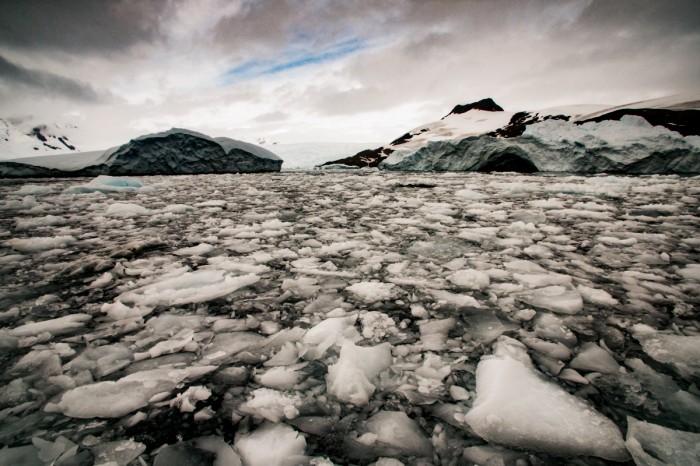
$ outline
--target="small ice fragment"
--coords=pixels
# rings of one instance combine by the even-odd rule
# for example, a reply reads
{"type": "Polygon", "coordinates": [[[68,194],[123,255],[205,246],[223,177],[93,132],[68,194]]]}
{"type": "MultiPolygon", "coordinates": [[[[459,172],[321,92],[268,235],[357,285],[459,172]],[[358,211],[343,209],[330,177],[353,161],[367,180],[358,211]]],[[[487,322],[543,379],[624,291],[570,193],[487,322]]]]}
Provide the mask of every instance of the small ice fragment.
{"type": "Polygon", "coordinates": [[[539,288],[516,294],[516,299],[532,306],[564,314],[575,314],[583,309],[583,301],[580,293],[575,288],[556,285],[539,288]]]}
{"type": "Polygon", "coordinates": [[[490,283],[490,277],[485,273],[477,270],[467,269],[462,270],[458,270],[447,277],[450,282],[461,288],[469,290],[483,291],[489,287],[490,283]]]}
{"type": "Polygon", "coordinates": [[[353,294],[358,299],[366,303],[373,303],[381,301],[385,301],[391,299],[394,295],[393,289],[395,285],[390,283],[368,282],[359,282],[347,287],[346,290],[353,294]]]}
{"type": "Polygon", "coordinates": [[[337,362],[329,367],[326,379],[328,392],[343,401],[359,406],[366,405],[376,388],[371,381],[382,371],[388,368],[392,364],[391,346],[387,343],[371,347],[360,347],[349,341],[345,341],[341,348],[340,356],[337,362]]]}
{"type": "Polygon", "coordinates": [[[234,443],[236,450],[240,453],[244,466],[287,466],[291,464],[299,464],[303,463],[306,444],[305,438],[291,427],[284,424],[272,424],[268,423],[252,432],[237,436],[234,443]]]}
{"type": "Polygon", "coordinates": [[[618,300],[614,299],[609,293],[603,290],[593,288],[582,285],[578,285],[577,288],[583,297],[584,301],[592,303],[598,305],[606,307],[613,307],[619,304],[618,300]]]}
{"type": "Polygon", "coordinates": [[[616,373],[619,369],[619,365],[615,359],[606,351],[595,343],[590,342],[582,345],[577,356],[571,361],[570,366],[574,369],[586,371],[595,371],[605,373],[616,373]]]}

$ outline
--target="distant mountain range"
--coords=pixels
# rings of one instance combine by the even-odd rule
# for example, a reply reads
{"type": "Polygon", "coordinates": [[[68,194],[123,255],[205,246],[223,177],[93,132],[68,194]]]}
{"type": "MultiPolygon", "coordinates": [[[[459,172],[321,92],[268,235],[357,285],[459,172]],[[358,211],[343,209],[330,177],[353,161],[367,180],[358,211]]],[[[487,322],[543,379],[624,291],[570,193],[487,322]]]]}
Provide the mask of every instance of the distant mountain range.
{"type": "Polygon", "coordinates": [[[227,138],[213,138],[184,128],[138,137],[119,147],[103,151],[76,153],[77,147],[72,141],[79,138],[80,129],[73,125],[40,125],[0,120],[0,176],[87,176],[103,174],[174,174],[279,171],[284,160],[286,169],[308,169],[315,165],[325,168],[372,168],[408,171],[494,171],[649,174],[700,174],[700,99],[693,96],[673,96],[615,107],[599,105],[577,105],[534,111],[508,112],[490,98],[456,106],[439,120],[418,126],[383,146],[372,149],[361,143],[342,143],[264,144],[271,149],[227,138]]]}
{"type": "Polygon", "coordinates": [[[34,155],[38,156],[50,154],[75,152],[79,151],[79,147],[74,141],[81,131],[77,125],[66,123],[39,124],[31,121],[18,121],[11,119],[0,119],[0,160],[5,160],[34,155]]]}

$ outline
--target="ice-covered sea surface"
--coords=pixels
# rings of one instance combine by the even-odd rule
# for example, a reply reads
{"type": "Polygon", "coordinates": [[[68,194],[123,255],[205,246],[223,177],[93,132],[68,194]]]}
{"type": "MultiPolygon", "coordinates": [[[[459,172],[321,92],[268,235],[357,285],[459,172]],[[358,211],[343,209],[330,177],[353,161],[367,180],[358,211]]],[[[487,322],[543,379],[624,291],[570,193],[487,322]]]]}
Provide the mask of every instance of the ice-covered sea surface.
{"type": "Polygon", "coordinates": [[[698,461],[700,350],[698,307],[700,292],[700,178],[481,174],[411,174],[357,171],[141,178],[137,180],[85,179],[4,181],[0,187],[0,378],[0,445],[0,464],[215,464],[257,466],[304,464],[449,465],[474,464],[691,464],[698,461]]]}

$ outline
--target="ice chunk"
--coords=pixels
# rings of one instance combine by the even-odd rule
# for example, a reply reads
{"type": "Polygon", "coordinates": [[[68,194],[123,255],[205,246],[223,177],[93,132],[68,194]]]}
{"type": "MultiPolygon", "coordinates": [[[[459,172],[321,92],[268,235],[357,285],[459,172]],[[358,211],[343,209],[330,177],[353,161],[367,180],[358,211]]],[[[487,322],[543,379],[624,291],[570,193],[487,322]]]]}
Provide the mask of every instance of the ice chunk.
{"type": "Polygon", "coordinates": [[[133,360],[133,354],[130,348],[124,344],[120,343],[93,347],[88,347],[78,356],[66,364],[63,368],[73,374],[77,374],[88,369],[97,380],[116,371],[130,364],[133,360]]]}
{"type": "Polygon", "coordinates": [[[457,270],[446,278],[457,286],[464,289],[482,291],[488,288],[490,284],[490,277],[485,273],[477,270],[466,269],[462,270],[457,270]]]}
{"type": "Polygon", "coordinates": [[[210,244],[206,243],[201,243],[196,246],[178,249],[173,252],[175,255],[184,256],[202,256],[214,250],[214,246],[210,244]]]}
{"type": "Polygon", "coordinates": [[[155,395],[165,392],[170,392],[180,383],[185,380],[199,377],[216,369],[216,366],[200,366],[183,369],[157,369],[139,372],[126,376],[116,381],[108,381],[85,385],[69,390],[64,393],[59,403],[53,404],[47,404],[45,410],[49,412],[61,412],[67,416],[79,418],[91,418],[95,417],[110,418],[120,417],[148,405],[150,399],[155,395]]]}
{"type": "Polygon", "coordinates": [[[440,381],[444,380],[451,372],[451,366],[444,364],[441,358],[435,354],[427,353],[423,362],[423,365],[415,370],[416,374],[420,375],[421,377],[434,379],[440,381]]]}
{"type": "Polygon", "coordinates": [[[19,231],[28,230],[41,227],[63,225],[67,223],[67,221],[65,218],[52,215],[49,215],[41,217],[35,217],[27,219],[16,219],[16,227],[15,229],[19,231]]]}
{"type": "Polygon", "coordinates": [[[176,407],[182,412],[194,412],[195,408],[195,404],[199,401],[205,401],[211,396],[212,392],[206,386],[193,386],[188,388],[185,392],[178,394],[174,399],[170,401],[170,407],[176,407]]]}
{"type": "Polygon", "coordinates": [[[553,273],[541,274],[528,274],[514,273],[513,277],[520,282],[530,287],[537,288],[555,285],[570,285],[572,280],[570,276],[566,275],[553,273]]]}
{"type": "Polygon", "coordinates": [[[683,378],[690,379],[700,377],[700,336],[686,336],[663,334],[644,324],[638,324],[632,327],[633,335],[641,344],[645,352],[654,359],[659,362],[672,365],[683,378]]]}
{"type": "Polygon", "coordinates": [[[346,340],[357,341],[361,338],[359,333],[355,327],[355,323],[357,319],[357,314],[344,317],[331,317],[324,320],[307,331],[302,340],[304,344],[314,347],[313,351],[309,351],[309,358],[314,359],[320,358],[325,352],[329,348],[334,345],[340,345],[346,340]]]}
{"type": "Polygon", "coordinates": [[[628,427],[626,445],[635,463],[639,466],[686,465],[700,464],[700,434],[675,430],[627,417],[628,427]]]}
{"type": "Polygon", "coordinates": [[[38,466],[42,466],[46,463],[39,458],[39,450],[33,445],[24,445],[26,446],[14,447],[11,448],[6,446],[0,450],[0,464],[7,465],[38,466]]]}
{"type": "Polygon", "coordinates": [[[113,463],[119,466],[126,466],[141,455],[146,450],[146,446],[142,442],[137,442],[132,439],[100,443],[91,448],[95,458],[95,464],[113,463]]]}
{"type": "Polygon", "coordinates": [[[455,318],[445,318],[447,319],[434,320],[418,323],[424,350],[433,351],[441,351],[447,349],[446,342],[449,332],[456,324],[455,318]]]}
{"type": "Polygon", "coordinates": [[[306,439],[291,427],[284,424],[266,424],[250,433],[238,435],[234,443],[236,450],[240,453],[244,466],[287,466],[304,463],[304,455],[306,447],[306,439]]]}
{"type": "Polygon", "coordinates": [[[348,402],[359,406],[367,404],[375,389],[371,381],[382,371],[388,368],[392,364],[391,346],[387,343],[371,347],[360,347],[349,341],[345,341],[341,348],[340,356],[337,362],[329,367],[326,379],[328,392],[342,401],[348,402]]]}
{"type": "Polygon", "coordinates": [[[283,390],[291,389],[300,382],[300,381],[306,374],[301,370],[309,364],[307,363],[301,363],[301,364],[286,366],[275,366],[255,376],[255,381],[262,386],[274,389],[283,390]]]}
{"type": "Polygon", "coordinates": [[[618,371],[620,367],[616,360],[606,351],[595,343],[590,342],[582,345],[577,356],[571,361],[570,366],[575,369],[586,371],[595,371],[605,373],[613,373],[618,371]]]}
{"type": "Polygon", "coordinates": [[[251,392],[251,398],[242,404],[239,408],[240,412],[260,417],[268,420],[272,422],[277,423],[284,419],[293,419],[299,415],[298,407],[301,403],[299,397],[280,392],[276,390],[265,388],[259,388],[251,392]]]}
{"type": "Polygon", "coordinates": [[[154,461],[153,466],[178,466],[201,465],[224,466],[242,466],[241,459],[231,446],[221,437],[213,436],[196,438],[172,445],[167,445],[160,449],[154,461]]]}
{"type": "Polygon", "coordinates": [[[393,289],[395,285],[390,283],[368,282],[359,282],[347,287],[346,290],[353,294],[358,299],[366,303],[372,303],[390,300],[394,295],[393,289]]]}
{"type": "Polygon", "coordinates": [[[621,433],[616,425],[578,397],[573,396],[557,385],[545,379],[533,369],[525,348],[520,342],[502,336],[496,344],[495,355],[482,357],[477,369],[477,397],[472,408],[466,415],[467,422],[477,434],[488,441],[517,448],[539,451],[559,456],[592,455],[615,461],[624,461],[628,459],[621,433]]]}
{"type": "Polygon", "coordinates": [[[452,293],[442,290],[429,289],[428,291],[438,303],[452,307],[459,308],[471,307],[480,308],[481,306],[477,300],[469,295],[452,293]]]}
{"type": "Polygon", "coordinates": [[[53,335],[58,335],[80,329],[84,327],[85,323],[91,320],[92,316],[85,314],[71,314],[62,317],[38,322],[29,323],[22,325],[10,330],[10,334],[17,337],[22,337],[35,336],[45,332],[51,333],[53,335]]]}
{"type": "Polygon", "coordinates": [[[138,306],[155,306],[160,305],[169,306],[209,301],[224,296],[244,287],[257,283],[260,278],[256,275],[231,276],[220,270],[198,270],[194,272],[187,272],[179,276],[167,278],[134,290],[123,293],[119,296],[119,300],[128,304],[132,303],[138,306]]]}
{"type": "Polygon", "coordinates": [[[564,314],[573,314],[577,313],[583,309],[583,301],[581,295],[576,289],[569,287],[554,285],[523,292],[516,295],[516,299],[532,306],[564,314]]]}
{"type": "Polygon", "coordinates": [[[676,273],[686,279],[695,281],[700,282],[700,264],[688,264],[683,268],[678,270],[676,273]]]}
{"type": "Polygon", "coordinates": [[[535,332],[536,336],[547,339],[558,341],[570,347],[577,343],[577,338],[565,324],[563,320],[553,314],[547,313],[540,313],[535,320],[535,332]]]}
{"type": "Polygon", "coordinates": [[[558,342],[555,343],[542,340],[537,338],[527,337],[521,338],[521,342],[531,349],[547,357],[559,360],[569,360],[571,357],[571,352],[568,347],[558,342]]]}
{"type": "Polygon", "coordinates": [[[80,464],[80,460],[75,457],[79,449],[78,445],[60,434],[53,442],[45,440],[39,437],[33,437],[32,442],[38,450],[38,458],[47,464],[72,464],[70,463],[80,464]]]}
{"type": "Polygon", "coordinates": [[[455,196],[461,199],[468,200],[483,200],[488,198],[489,196],[480,193],[470,189],[463,189],[455,192],[455,196]]]}
{"type": "Polygon", "coordinates": [[[392,318],[386,314],[376,311],[370,311],[361,315],[362,329],[362,336],[365,338],[370,339],[376,342],[389,335],[394,335],[398,333],[398,329],[396,328],[396,324],[392,318]]]}
{"type": "Polygon", "coordinates": [[[105,215],[111,217],[123,217],[128,218],[140,216],[149,214],[151,212],[146,208],[137,204],[129,203],[113,203],[106,209],[105,215]]]}
{"type": "Polygon", "coordinates": [[[601,306],[608,307],[612,307],[616,306],[620,303],[610,295],[610,294],[603,290],[587,287],[582,285],[578,285],[577,289],[581,294],[584,300],[591,303],[601,306]]]}
{"type": "Polygon", "coordinates": [[[75,194],[95,192],[108,193],[123,192],[136,191],[143,188],[142,182],[138,178],[124,177],[115,177],[104,175],[100,175],[86,184],[82,185],[77,185],[67,189],[66,192],[75,194]]]}
{"type": "Polygon", "coordinates": [[[362,442],[362,437],[369,438],[369,445],[374,447],[377,456],[407,456],[428,457],[432,458],[433,448],[431,443],[417,423],[401,411],[379,411],[367,420],[359,430],[365,434],[354,440],[362,442]]]}
{"type": "Polygon", "coordinates": [[[67,235],[62,236],[48,237],[14,238],[4,242],[4,245],[23,253],[31,253],[45,251],[53,249],[58,249],[65,248],[73,244],[77,241],[73,236],[67,235]]]}

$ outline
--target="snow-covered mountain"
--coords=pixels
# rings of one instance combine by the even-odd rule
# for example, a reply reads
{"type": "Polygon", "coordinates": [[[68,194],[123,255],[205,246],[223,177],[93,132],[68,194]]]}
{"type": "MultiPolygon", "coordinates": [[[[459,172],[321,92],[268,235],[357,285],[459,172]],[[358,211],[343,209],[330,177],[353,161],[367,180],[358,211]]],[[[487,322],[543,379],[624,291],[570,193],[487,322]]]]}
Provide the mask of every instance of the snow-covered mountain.
{"type": "Polygon", "coordinates": [[[0,176],[10,177],[55,176],[89,176],[105,174],[112,175],[137,175],[260,172],[280,171],[282,159],[268,150],[256,145],[224,137],[214,138],[190,130],[174,128],[168,131],[140,136],[123,145],[103,151],[99,151],[38,157],[29,157],[0,161],[0,176]]]}
{"type": "Polygon", "coordinates": [[[490,98],[470,104],[457,106],[441,120],[418,126],[385,146],[360,152],[351,157],[326,163],[331,166],[335,164],[403,170],[530,171],[572,171],[590,173],[607,171],[641,173],[695,173],[700,171],[700,150],[698,142],[700,131],[700,99],[685,94],[615,107],[600,105],[578,105],[515,113],[505,111],[490,98]]]}
{"type": "Polygon", "coordinates": [[[62,123],[40,124],[30,121],[17,121],[10,119],[0,119],[0,160],[6,160],[35,155],[41,155],[77,152],[79,148],[75,141],[79,138],[79,127],[70,123],[62,123]]]}

